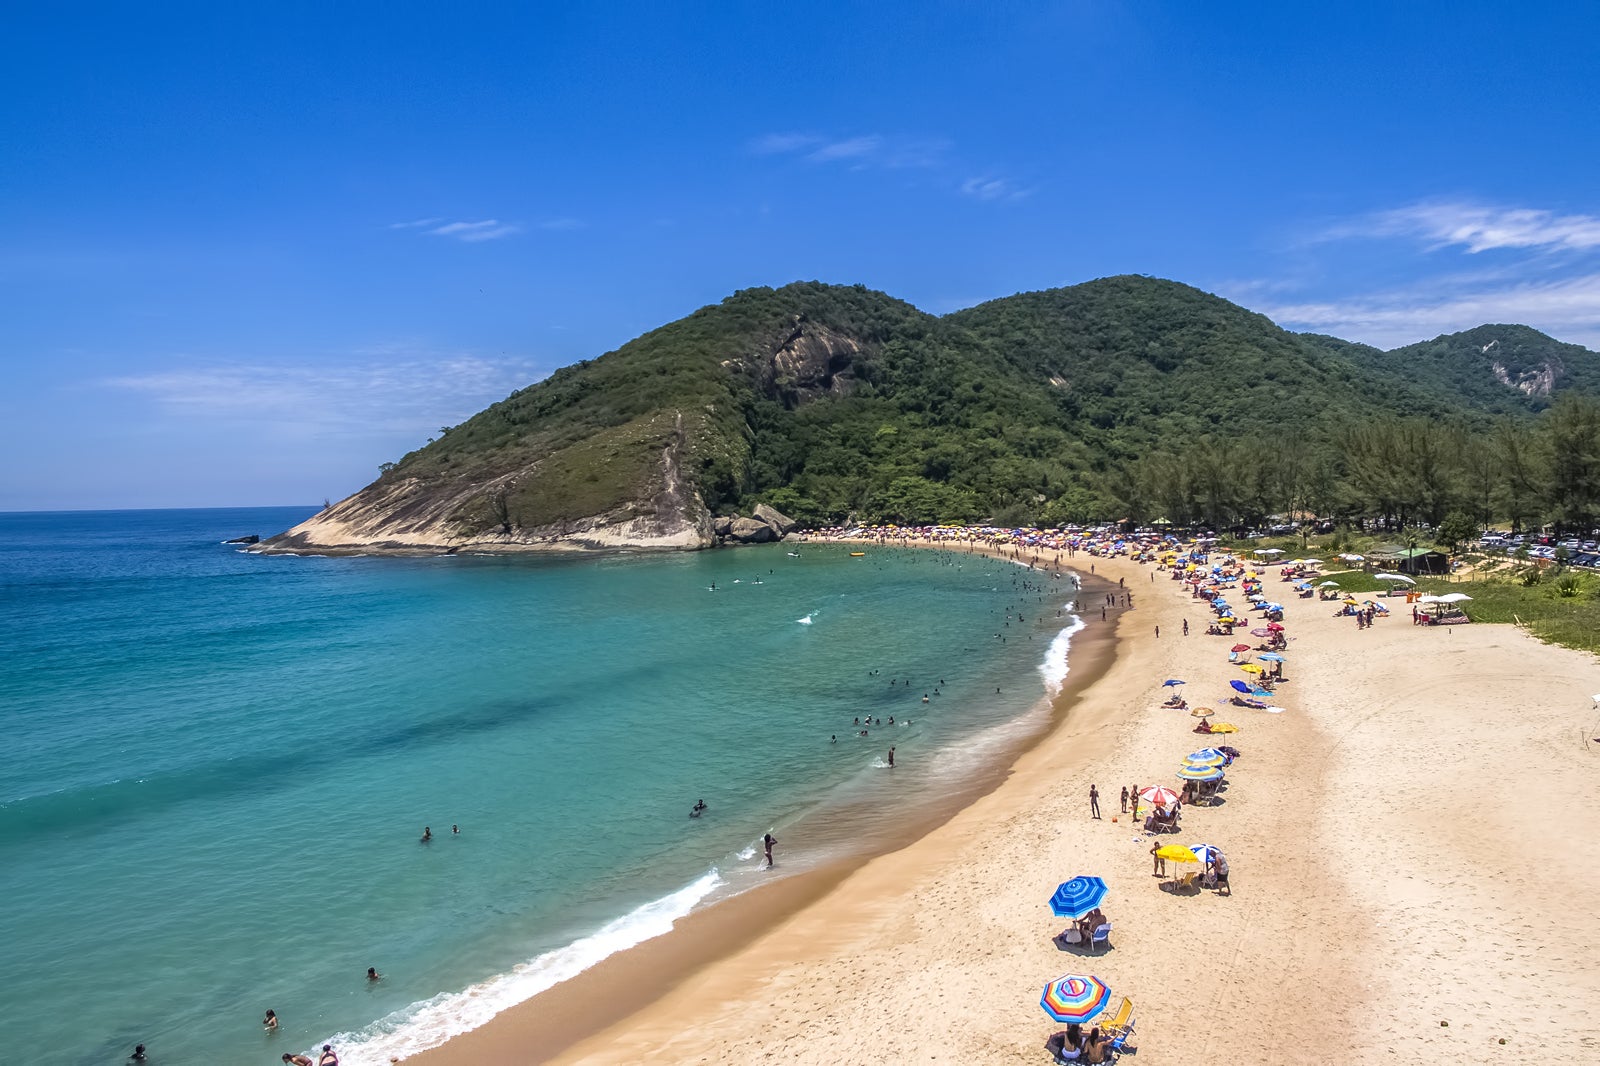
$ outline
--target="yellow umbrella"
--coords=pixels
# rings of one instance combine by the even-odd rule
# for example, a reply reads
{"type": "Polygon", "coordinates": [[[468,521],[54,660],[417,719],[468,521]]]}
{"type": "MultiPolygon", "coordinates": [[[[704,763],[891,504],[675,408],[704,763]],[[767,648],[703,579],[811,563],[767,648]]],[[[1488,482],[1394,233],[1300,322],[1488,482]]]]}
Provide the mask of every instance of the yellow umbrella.
{"type": "Polygon", "coordinates": [[[1181,845],[1171,844],[1160,847],[1155,853],[1156,857],[1176,862],[1198,862],[1198,859],[1190,849],[1181,845]]]}
{"type": "Polygon", "coordinates": [[[1259,674],[1263,673],[1263,669],[1258,665],[1254,663],[1239,664],[1240,669],[1251,674],[1259,674]]]}
{"type": "Polygon", "coordinates": [[[1211,733],[1233,733],[1238,732],[1238,727],[1233,724],[1224,722],[1222,723],[1211,723],[1210,728],[1211,733]]]}
{"type": "Polygon", "coordinates": [[[1348,596],[1343,602],[1347,605],[1358,605],[1357,600],[1348,596]]]}

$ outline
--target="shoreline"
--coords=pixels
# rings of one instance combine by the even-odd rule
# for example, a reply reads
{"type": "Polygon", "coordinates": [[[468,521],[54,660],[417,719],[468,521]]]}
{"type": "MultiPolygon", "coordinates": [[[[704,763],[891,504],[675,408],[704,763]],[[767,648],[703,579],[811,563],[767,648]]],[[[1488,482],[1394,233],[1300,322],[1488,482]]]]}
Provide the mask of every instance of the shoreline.
{"type": "Polygon", "coordinates": [[[771,1057],[808,1064],[944,1061],[1035,1064],[1053,1028],[1037,1006],[1042,983],[1064,972],[1094,973],[1135,1004],[1136,1044],[1153,1063],[1196,1057],[1260,1065],[1328,1061],[1473,1061],[1507,1053],[1583,1062],[1600,1050],[1600,1027],[1588,1021],[1587,1005],[1600,995],[1600,929],[1574,901],[1588,871],[1570,820],[1551,813],[1600,805],[1600,744],[1591,694],[1600,690],[1600,661],[1506,626],[1414,627],[1398,611],[1365,632],[1318,600],[1290,600],[1284,714],[1225,707],[1243,757],[1230,769],[1222,804],[1189,810],[1176,843],[1224,848],[1233,868],[1233,893],[1173,893],[1151,874],[1148,837],[1116,815],[1121,782],[1169,782],[1183,753],[1209,743],[1191,732],[1192,716],[1160,707],[1162,677],[1186,678],[1192,705],[1210,704],[1228,690],[1227,641],[1204,635],[1205,607],[1150,567],[1095,557],[1096,576],[1127,581],[1138,606],[1097,627],[1083,595],[1079,613],[1112,644],[1107,669],[1002,772],[999,784],[911,843],[838,873],[723,938],[688,969],[674,973],[636,1009],[616,1013],[626,955],[618,956],[613,981],[570,991],[610,1011],[611,1023],[556,1052],[542,1044],[539,997],[419,1057],[444,1066],[485,1061],[721,1063],[771,1057]],[[1049,941],[1061,924],[1043,904],[1057,881],[1086,872],[1106,877],[1112,946],[1090,954],[1049,941]],[[1098,781],[1106,818],[1090,819],[1085,793],[1098,781]],[[1177,636],[1185,619],[1200,635],[1177,636]]]}
{"type": "MultiPolygon", "coordinates": [[[[481,1027],[453,1037],[443,1044],[404,1058],[404,1062],[436,1066],[489,1061],[547,1062],[620,1023],[613,993],[616,988],[650,989],[649,994],[630,1000],[630,1015],[739,953],[746,944],[808,909],[821,904],[846,881],[873,861],[915,845],[987,796],[1004,787],[1018,760],[1062,727],[1075,703],[1103,678],[1117,658],[1116,626],[1126,609],[1121,607],[1105,621],[1091,619],[1083,600],[1116,587],[1102,578],[1063,564],[1035,569],[1078,581],[1075,612],[1084,624],[1071,638],[1068,672],[1056,694],[1040,697],[1049,707],[1040,725],[1008,742],[972,780],[940,801],[922,806],[901,832],[878,839],[870,848],[817,868],[790,875],[695,910],[666,933],[608,957],[562,983],[505,1010],[481,1027]]],[[[875,542],[834,540],[830,544],[868,543],[879,549],[912,547],[966,554],[960,547],[938,544],[882,545],[875,542]]],[[[980,548],[975,552],[1014,566],[1019,562],[996,549],[980,548]]]]}

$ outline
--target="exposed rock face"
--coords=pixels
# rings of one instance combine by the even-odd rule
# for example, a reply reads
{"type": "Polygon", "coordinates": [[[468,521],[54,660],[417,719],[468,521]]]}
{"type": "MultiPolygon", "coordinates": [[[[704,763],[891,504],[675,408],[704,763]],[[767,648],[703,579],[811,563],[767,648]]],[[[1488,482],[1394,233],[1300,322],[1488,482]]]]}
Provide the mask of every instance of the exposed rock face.
{"type": "Polygon", "coordinates": [[[1496,361],[1491,365],[1491,370],[1496,380],[1505,385],[1516,388],[1532,397],[1548,397],[1553,389],[1562,368],[1547,360],[1535,368],[1525,369],[1513,375],[1503,363],[1496,361]]]}
{"type": "Polygon", "coordinates": [[[737,517],[731,521],[730,535],[733,539],[746,543],[766,543],[779,539],[779,535],[769,524],[753,518],[737,517]]]}
{"type": "Polygon", "coordinates": [[[714,519],[713,524],[713,530],[716,535],[720,537],[730,536],[733,518],[728,516],[722,516],[714,519]]]}
{"type": "Polygon", "coordinates": [[[539,525],[523,525],[507,520],[484,524],[479,516],[535,469],[529,466],[505,474],[435,478],[385,477],[282,534],[266,539],[255,550],[272,554],[432,554],[460,551],[504,552],[627,549],[695,550],[716,544],[711,517],[697,489],[685,481],[679,466],[677,441],[664,447],[647,483],[639,485],[632,496],[597,514],[539,525]]]}
{"type": "Polygon", "coordinates": [[[772,527],[780,539],[795,529],[797,525],[794,521],[775,509],[763,503],[757,505],[754,511],[754,517],[772,527]]]}
{"type": "Polygon", "coordinates": [[[863,350],[861,344],[853,338],[830,328],[812,323],[802,315],[795,315],[789,334],[767,358],[759,378],[764,391],[792,409],[824,395],[848,396],[855,388],[854,360],[863,350]]]}

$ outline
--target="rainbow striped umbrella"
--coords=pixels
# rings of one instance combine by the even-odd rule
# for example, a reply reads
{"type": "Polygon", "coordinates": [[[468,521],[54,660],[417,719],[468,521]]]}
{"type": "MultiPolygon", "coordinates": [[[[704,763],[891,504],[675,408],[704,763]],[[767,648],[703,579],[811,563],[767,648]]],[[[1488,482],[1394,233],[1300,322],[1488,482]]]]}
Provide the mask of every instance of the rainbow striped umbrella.
{"type": "Polygon", "coordinates": [[[1108,892],[1108,887],[1101,877],[1080,875],[1060,884],[1048,903],[1054,914],[1060,917],[1077,918],[1087,914],[1103,902],[1108,892]]]}
{"type": "Polygon", "coordinates": [[[1083,1025],[1104,1011],[1110,1001],[1110,988],[1095,976],[1067,974],[1047,984],[1041,998],[1041,1007],[1058,1023],[1083,1025]]]}
{"type": "Polygon", "coordinates": [[[1220,780],[1225,776],[1220,767],[1212,766],[1204,766],[1186,765],[1176,773],[1180,779],[1199,781],[1211,781],[1220,780]]]}

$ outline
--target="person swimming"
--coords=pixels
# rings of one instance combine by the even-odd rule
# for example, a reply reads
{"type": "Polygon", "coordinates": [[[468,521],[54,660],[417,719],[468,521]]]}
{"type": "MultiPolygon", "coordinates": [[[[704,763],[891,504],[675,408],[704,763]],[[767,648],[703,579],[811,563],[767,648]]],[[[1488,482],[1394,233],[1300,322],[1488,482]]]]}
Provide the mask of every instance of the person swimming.
{"type": "Polygon", "coordinates": [[[375,969],[375,967],[368,967],[366,975],[368,981],[376,981],[381,980],[382,976],[375,969]]]}
{"type": "Polygon", "coordinates": [[[691,809],[690,813],[690,817],[697,818],[707,809],[707,805],[703,799],[699,799],[691,809]]]}
{"type": "Polygon", "coordinates": [[[426,826],[425,826],[423,835],[420,839],[420,842],[425,843],[431,842],[431,828],[426,826]]]}

